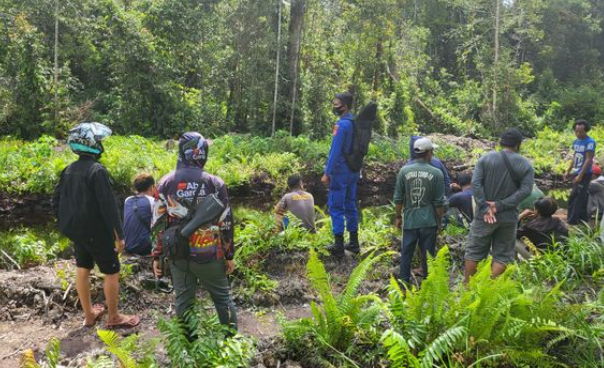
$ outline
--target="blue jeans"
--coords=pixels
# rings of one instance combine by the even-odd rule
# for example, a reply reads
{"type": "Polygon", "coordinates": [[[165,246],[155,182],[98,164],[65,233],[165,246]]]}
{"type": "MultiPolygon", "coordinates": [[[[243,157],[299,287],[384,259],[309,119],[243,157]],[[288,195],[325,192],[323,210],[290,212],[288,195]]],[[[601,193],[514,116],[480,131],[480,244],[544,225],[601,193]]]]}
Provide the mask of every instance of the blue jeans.
{"type": "Polygon", "coordinates": [[[336,174],[330,176],[330,180],[328,202],[328,206],[332,221],[333,235],[343,235],[345,227],[344,218],[346,221],[346,229],[350,232],[358,232],[358,213],[356,204],[357,194],[357,185],[360,175],[359,173],[351,173],[349,174],[336,174]]]}
{"type": "Polygon", "coordinates": [[[428,273],[428,269],[426,252],[429,252],[434,258],[435,254],[437,233],[437,227],[431,227],[427,228],[421,228],[417,229],[403,230],[403,235],[401,251],[400,279],[404,282],[409,283],[411,274],[411,266],[416,246],[419,242],[420,250],[420,259],[426,277],[428,273]]]}

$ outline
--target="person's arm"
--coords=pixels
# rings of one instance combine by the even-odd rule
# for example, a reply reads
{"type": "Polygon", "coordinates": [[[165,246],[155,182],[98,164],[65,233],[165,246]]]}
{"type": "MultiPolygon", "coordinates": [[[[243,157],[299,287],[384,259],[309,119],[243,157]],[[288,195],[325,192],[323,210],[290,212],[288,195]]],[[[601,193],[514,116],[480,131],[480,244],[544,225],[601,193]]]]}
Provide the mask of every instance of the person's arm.
{"type": "Polygon", "coordinates": [[[326,164],[325,171],[325,175],[330,176],[332,175],[335,168],[335,163],[338,161],[342,154],[342,147],[344,142],[345,136],[345,132],[343,128],[337,123],[335,129],[334,127],[334,132],[331,146],[328,159],[326,164]]]}
{"type": "Polygon", "coordinates": [[[113,193],[108,173],[105,168],[99,165],[95,165],[92,172],[92,178],[93,188],[102,217],[106,223],[117,237],[117,240],[123,240],[124,236],[123,227],[119,210],[118,209],[115,197],[113,193]]]}
{"type": "Polygon", "coordinates": [[[472,178],[472,183],[473,195],[475,199],[478,213],[474,217],[480,217],[487,213],[489,207],[486,202],[486,199],[484,189],[484,183],[483,156],[478,162],[474,170],[472,178]]]}
{"type": "Polygon", "coordinates": [[[442,219],[444,215],[446,202],[445,191],[446,190],[445,186],[445,182],[443,177],[437,177],[436,180],[435,201],[434,199],[433,204],[435,209],[437,226],[440,231],[442,224],[442,219]]]}
{"type": "Polygon", "coordinates": [[[588,151],[586,152],[585,153],[585,161],[579,173],[575,179],[576,184],[577,183],[583,180],[585,174],[587,170],[591,167],[593,163],[594,151],[588,151]]]}
{"type": "Polygon", "coordinates": [[[439,169],[443,175],[444,189],[445,196],[447,197],[450,195],[451,189],[451,180],[446,167],[442,161],[438,159],[434,158],[438,164],[439,169]]]}
{"type": "Polygon", "coordinates": [[[282,231],[283,229],[283,219],[285,214],[287,210],[287,204],[285,196],[281,198],[281,199],[276,205],[274,210],[275,212],[275,227],[276,231],[282,231]]]}
{"type": "Polygon", "coordinates": [[[225,259],[228,261],[232,261],[235,255],[234,234],[233,218],[232,211],[229,204],[229,199],[227,186],[223,183],[218,190],[217,196],[225,205],[228,210],[228,212],[224,220],[219,224],[221,233],[221,237],[223,242],[223,247],[225,254],[225,259]]]}
{"type": "Polygon", "coordinates": [[[400,229],[402,224],[402,212],[404,207],[405,201],[405,186],[403,174],[401,169],[397,177],[394,196],[393,200],[395,204],[396,213],[395,218],[395,226],[400,229]]]}
{"type": "Polygon", "coordinates": [[[519,189],[515,191],[512,195],[502,200],[494,202],[498,213],[508,210],[517,208],[522,201],[531,194],[533,188],[534,180],[534,171],[533,167],[529,164],[528,170],[522,179],[521,184],[519,189]]]}
{"type": "Polygon", "coordinates": [[[63,170],[60,175],[59,180],[56,186],[55,186],[51,202],[51,206],[56,219],[58,220],[59,218],[59,210],[61,198],[61,192],[63,185],[63,180],[64,170],[63,170]]]}

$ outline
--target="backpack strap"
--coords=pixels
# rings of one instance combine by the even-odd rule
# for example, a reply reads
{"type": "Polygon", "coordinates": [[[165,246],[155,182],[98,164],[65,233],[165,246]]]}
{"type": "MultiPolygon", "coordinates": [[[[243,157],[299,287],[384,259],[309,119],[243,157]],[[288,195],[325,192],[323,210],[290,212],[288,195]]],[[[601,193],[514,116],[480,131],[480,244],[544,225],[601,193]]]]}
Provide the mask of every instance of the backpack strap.
{"type": "Polygon", "coordinates": [[[148,226],[146,222],[142,217],[138,211],[138,199],[141,197],[135,196],[130,199],[130,200],[134,200],[133,210],[135,215],[140,223],[145,227],[148,226]]]}
{"type": "Polygon", "coordinates": [[[502,150],[500,152],[504,161],[507,171],[510,175],[514,183],[517,188],[520,188],[521,184],[521,179],[518,175],[513,169],[506,153],[502,150]]]}

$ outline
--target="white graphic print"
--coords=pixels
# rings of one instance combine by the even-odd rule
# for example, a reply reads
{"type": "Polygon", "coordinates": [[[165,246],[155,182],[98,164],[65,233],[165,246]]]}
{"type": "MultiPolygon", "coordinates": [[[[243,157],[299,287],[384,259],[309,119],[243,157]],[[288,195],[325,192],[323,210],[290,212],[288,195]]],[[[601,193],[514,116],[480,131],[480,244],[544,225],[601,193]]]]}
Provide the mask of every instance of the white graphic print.
{"type": "Polygon", "coordinates": [[[411,192],[412,206],[415,206],[420,207],[420,204],[425,194],[426,190],[426,189],[423,185],[423,180],[419,178],[418,178],[411,181],[411,192]]]}

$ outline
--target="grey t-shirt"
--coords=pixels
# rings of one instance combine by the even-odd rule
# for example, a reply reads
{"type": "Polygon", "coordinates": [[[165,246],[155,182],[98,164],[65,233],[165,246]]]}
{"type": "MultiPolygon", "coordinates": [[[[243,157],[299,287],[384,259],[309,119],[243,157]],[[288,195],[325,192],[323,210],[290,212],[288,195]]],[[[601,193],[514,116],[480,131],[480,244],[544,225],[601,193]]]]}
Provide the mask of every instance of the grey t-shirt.
{"type": "Polygon", "coordinates": [[[279,202],[276,207],[277,212],[284,214],[289,212],[301,220],[304,227],[309,230],[315,230],[315,221],[314,198],[311,194],[302,190],[296,190],[285,195],[279,202]]]}
{"type": "Polygon", "coordinates": [[[497,210],[496,217],[498,222],[503,223],[512,223],[518,221],[518,207],[522,200],[531,194],[534,182],[534,169],[528,160],[519,154],[511,151],[504,151],[509,159],[511,167],[515,172],[517,177],[521,178],[520,187],[518,187],[512,178],[506,167],[505,162],[500,152],[493,151],[480,158],[473,173],[472,183],[473,193],[476,200],[478,215],[475,216],[475,220],[483,221],[482,216],[488,211],[487,201],[495,202],[497,210]]]}

